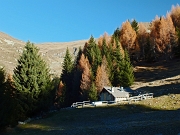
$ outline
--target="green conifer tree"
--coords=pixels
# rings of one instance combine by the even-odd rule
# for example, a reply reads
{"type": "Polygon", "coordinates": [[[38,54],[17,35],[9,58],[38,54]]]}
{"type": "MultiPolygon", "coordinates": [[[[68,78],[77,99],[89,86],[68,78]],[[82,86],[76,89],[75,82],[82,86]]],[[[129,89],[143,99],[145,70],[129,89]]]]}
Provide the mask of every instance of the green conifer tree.
{"type": "Polygon", "coordinates": [[[132,29],[133,28],[136,32],[137,34],[139,29],[138,23],[135,19],[131,22],[132,29]]]}
{"type": "Polygon", "coordinates": [[[85,56],[88,57],[89,62],[92,68],[93,75],[93,79],[95,79],[97,69],[100,64],[101,66],[102,58],[101,51],[97,44],[96,43],[93,36],[90,37],[92,38],[90,38],[87,46],[84,51],[85,56]]]}
{"type": "Polygon", "coordinates": [[[91,101],[97,101],[98,98],[96,97],[98,96],[96,88],[94,82],[92,82],[91,86],[88,92],[88,99],[91,101]]]}
{"type": "Polygon", "coordinates": [[[124,87],[127,87],[132,85],[134,81],[134,76],[133,67],[132,67],[128,52],[126,51],[128,50],[125,50],[124,57],[121,63],[120,72],[118,76],[118,77],[120,81],[120,85],[124,87]]]}
{"type": "Polygon", "coordinates": [[[114,37],[118,39],[120,39],[120,29],[118,28],[114,31],[113,36],[114,37]]]}
{"type": "Polygon", "coordinates": [[[62,82],[66,87],[64,89],[65,93],[64,91],[65,94],[63,95],[65,95],[64,100],[65,103],[64,104],[65,106],[69,106],[71,105],[73,101],[72,100],[72,82],[73,72],[72,74],[73,68],[73,63],[72,58],[70,54],[69,50],[67,47],[66,52],[63,63],[61,76],[60,79],[62,82]]]}
{"type": "Polygon", "coordinates": [[[69,78],[71,74],[73,68],[73,64],[72,57],[70,54],[69,50],[67,47],[66,52],[63,63],[62,68],[62,73],[60,78],[62,81],[64,85],[65,82],[67,86],[70,82],[71,83],[70,79],[69,78]]]}
{"type": "Polygon", "coordinates": [[[113,63],[113,68],[111,72],[112,72],[113,76],[113,79],[111,81],[113,82],[111,82],[113,86],[120,86],[120,77],[119,79],[121,66],[122,64],[121,65],[122,61],[122,56],[120,48],[120,43],[118,39],[114,37],[115,38],[115,42],[112,44],[116,44],[112,46],[115,46],[114,51],[113,49],[112,60],[114,64],[113,63]]]}
{"type": "Polygon", "coordinates": [[[14,69],[14,73],[13,78],[14,84],[19,102],[24,111],[24,114],[28,116],[33,114],[39,111],[43,111],[40,109],[46,109],[48,108],[50,104],[49,97],[48,97],[50,92],[51,94],[51,88],[50,90],[51,83],[49,71],[45,62],[40,56],[38,53],[38,48],[34,46],[34,44],[28,41],[25,46],[25,48],[23,52],[18,61],[18,66],[14,69]],[[42,105],[42,101],[43,103],[44,101],[43,106],[42,105]]]}
{"type": "Polygon", "coordinates": [[[74,66],[72,67],[77,67],[77,66],[79,63],[80,58],[83,52],[80,46],[79,49],[77,56],[75,58],[74,62],[74,66]]]}
{"type": "Polygon", "coordinates": [[[73,69],[72,73],[73,72],[72,84],[72,88],[73,102],[76,102],[81,100],[80,97],[81,97],[81,93],[80,95],[81,91],[80,87],[82,76],[82,72],[80,68],[79,67],[79,61],[81,57],[82,53],[82,49],[80,47],[79,50],[77,57],[76,55],[75,63],[73,69]]]}
{"type": "Polygon", "coordinates": [[[108,50],[106,54],[105,54],[107,62],[108,62],[107,66],[109,70],[108,72],[109,78],[109,79],[111,83],[111,85],[114,79],[114,73],[113,75],[114,68],[113,55],[113,53],[112,44],[109,44],[108,50]]]}
{"type": "Polygon", "coordinates": [[[105,56],[106,56],[108,49],[106,42],[106,40],[107,39],[103,38],[102,47],[101,53],[102,57],[105,56]]]}

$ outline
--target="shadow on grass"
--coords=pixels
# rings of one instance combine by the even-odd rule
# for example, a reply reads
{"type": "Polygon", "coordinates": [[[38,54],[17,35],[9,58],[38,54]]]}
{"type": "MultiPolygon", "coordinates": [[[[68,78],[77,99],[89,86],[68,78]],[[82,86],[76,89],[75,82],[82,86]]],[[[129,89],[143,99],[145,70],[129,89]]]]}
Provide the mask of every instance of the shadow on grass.
{"type": "Polygon", "coordinates": [[[180,74],[180,67],[178,66],[176,66],[180,64],[180,60],[176,59],[168,62],[163,62],[149,63],[151,64],[147,63],[140,63],[137,65],[135,66],[139,67],[137,71],[135,71],[135,75],[136,81],[145,82],[149,82],[157,80],[165,79],[171,77],[173,77],[180,74]],[[145,67],[143,66],[146,65],[145,67]]]}
{"type": "MultiPolygon", "coordinates": [[[[112,105],[106,106],[102,106],[91,108],[74,109],[66,110],[61,110],[57,112],[49,114],[46,118],[38,120],[31,121],[30,123],[23,125],[18,125],[16,128],[12,129],[6,133],[1,134],[4,135],[29,135],[33,134],[40,135],[65,134],[69,135],[74,134],[80,135],[83,134],[89,135],[87,134],[124,134],[128,135],[137,134],[143,135],[145,134],[149,135],[156,134],[161,134],[165,135],[174,134],[176,135],[180,133],[180,110],[179,108],[171,110],[164,108],[156,108],[146,103],[142,105],[140,101],[139,103],[112,105]]],[[[168,84],[154,87],[148,86],[137,89],[140,91],[153,92],[155,97],[160,97],[165,95],[174,94],[180,94],[180,84],[178,83],[176,84],[168,84]]],[[[179,104],[180,99],[177,99],[179,104]]],[[[165,104],[168,103],[166,100],[165,104]]],[[[155,98],[151,100],[156,100],[155,98]]]]}
{"type": "Polygon", "coordinates": [[[176,134],[180,133],[180,110],[169,111],[165,110],[155,109],[145,105],[133,104],[124,104],[126,105],[100,106],[102,107],[88,108],[77,109],[65,110],[60,110],[59,112],[53,113],[53,115],[44,119],[33,121],[25,125],[20,125],[15,128],[14,132],[10,132],[5,135],[13,134],[14,135],[22,135],[27,134],[25,135],[35,134],[39,135],[62,134],[118,134],[164,134],[176,134]]]}
{"type": "Polygon", "coordinates": [[[152,86],[148,85],[150,86],[141,87],[137,89],[136,90],[142,93],[154,93],[154,97],[159,97],[164,95],[175,94],[180,94],[180,83],[174,83],[172,84],[168,84],[157,86],[152,86]]]}

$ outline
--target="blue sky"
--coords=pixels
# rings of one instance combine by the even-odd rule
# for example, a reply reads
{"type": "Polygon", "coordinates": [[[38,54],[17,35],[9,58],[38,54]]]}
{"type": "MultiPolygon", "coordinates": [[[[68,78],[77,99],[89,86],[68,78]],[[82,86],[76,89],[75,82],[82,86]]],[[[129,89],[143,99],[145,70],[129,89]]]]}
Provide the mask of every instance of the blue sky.
{"type": "Polygon", "coordinates": [[[148,22],[152,21],[157,14],[159,16],[166,15],[167,11],[170,11],[172,5],[180,4],[179,0],[0,0],[0,31],[8,34],[16,38],[26,42],[28,40],[35,43],[50,42],[65,42],[85,39],[89,39],[90,35],[93,35],[96,39],[105,32],[112,34],[116,28],[121,26],[122,23],[128,19],[130,20],[134,18],[139,22],[148,22]]]}

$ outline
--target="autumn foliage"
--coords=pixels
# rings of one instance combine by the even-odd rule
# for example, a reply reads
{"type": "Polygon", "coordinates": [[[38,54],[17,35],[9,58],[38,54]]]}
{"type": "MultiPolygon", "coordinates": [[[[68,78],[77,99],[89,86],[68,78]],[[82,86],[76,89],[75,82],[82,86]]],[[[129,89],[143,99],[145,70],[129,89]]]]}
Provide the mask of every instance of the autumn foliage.
{"type": "MultiPolygon", "coordinates": [[[[127,87],[133,84],[135,78],[134,77],[133,68],[132,64],[141,61],[157,61],[163,60],[167,61],[171,59],[175,56],[175,49],[177,53],[178,44],[180,40],[178,34],[180,30],[179,20],[180,9],[179,5],[173,6],[171,12],[167,13],[166,16],[157,17],[150,23],[145,25],[145,23],[138,23],[135,19],[131,22],[126,20],[120,27],[116,29],[112,35],[108,35],[108,33],[105,33],[96,40],[92,35],[88,41],[87,41],[81,51],[77,57],[74,65],[71,69],[69,74],[71,78],[72,90],[69,90],[70,94],[69,98],[73,98],[75,92],[78,97],[73,99],[80,100],[89,100],[93,101],[99,98],[100,93],[104,86],[122,86],[127,87]]],[[[70,86],[66,86],[65,89],[71,88],[70,86]]]]}
{"type": "Polygon", "coordinates": [[[55,98],[58,98],[63,95],[63,91],[64,85],[62,82],[63,81],[60,81],[57,91],[57,97],[55,98]]]}
{"type": "Polygon", "coordinates": [[[88,61],[87,60],[85,64],[84,62],[84,66],[82,72],[82,78],[80,88],[85,91],[86,89],[87,91],[90,87],[91,83],[91,73],[88,61]]]}
{"type": "Polygon", "coordinates": [[[172,48],[176,45],[176,35],[175,28],[173,24],[172,20],[169,14],[167,14],[166,17],[159,17],[157,16],[154,21],[153,19],[152,25],[150,29],[151,31],[150,35],[151,39],[151,45],[153,46],[155,53],[160,54],[160,56],[164,56],[165,57],[169,56],[171,57],[172,48]]]}
{"type": "Polygon", "coordinates": [[[123,23],[121,28],[121,32],[120,39],[122,46],[128,50],[129,51],[132,49],[134,49],[134,46],[137,34],[136,36],[136,32],[132,27],[129,21],[127,21],[123,23]]]}
{"type": "Polygon", "coordinates": [[[105,55],[103,58],[102,65],[100,66],[98,66],[97,73],[96,74],[95,83],[98,93],[100,93],[104,86],[110,86],[111,84],[109,79],[108,72],[107,64],[108,64],[106,60],[105,55]]]}
{"type": "Polygon", "coordinates": [[[99,98],[101,91],[104,86],[118,86],[128,87],[132,85],[135,79],[133,69],[133,65],[140,61],[144,62],[146,61],[150,62],[159,61],[167,62],[175,57],[180,57],[180,5],[172,6],[171,11],[164,16],[158,17],[157,15],[154,20],[150,22],[148,27],[143,24],[145,23],[138,23],[135,19],[133,22],[127,21],[122,24],[121,27],[117,28],[111,36],[106,33],[96,40],[93,36],[86,42],[82,50],[80,48],[78,55],[73,59],[70,52],[67,48],[62,67],[62,73],[58,79],[56,85],[50,78],[49,69],[38,53],[38,49],[32,43],[28,42],[22,55],[18,61],[18,64],[14,72],[13,78],[10,74],[7,78],[4,69],[0,67],[0,109],[1,107],[0,116],[0,130],[10,125],[12,126],[16,125],[19,120],[24,120],[29,117],[44,110],[48,110],[54,103],[58,108],[70,106],[73,102],[86,100],[95,101],[99,98]]]}
{"type": "Polygon", "coordinates": [[[177,3],[177,6],[175,6],[173,5],[171,10],[170,15],[172,19],[173,23],[175,27],[176,28],[180,28],[180,7],[177,3]]]}

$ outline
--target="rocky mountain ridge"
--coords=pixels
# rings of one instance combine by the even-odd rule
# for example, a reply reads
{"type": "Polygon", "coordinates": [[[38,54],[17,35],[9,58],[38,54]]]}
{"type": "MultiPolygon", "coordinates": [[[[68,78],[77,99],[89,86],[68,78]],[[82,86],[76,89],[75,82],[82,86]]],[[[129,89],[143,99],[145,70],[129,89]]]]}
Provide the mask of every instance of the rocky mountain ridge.
{"type": "MultiPolygon", "coordinates": [[[[67,48],[70,50],[70,54],[71,52],[73,59],[76,54],[77,54],[79,46],[83,47],[85,43],[88,40],[79,40],[81,41],[63,42],[54,42],[35,44],[35,46],[36,46],[40,49],[39,52],[42,57],[47,63],[50,69],[51,74],[57,76],[59,76],[61,72],[62,68],[62,64],[65,53],[67,48]]],[[[13,70],[16,66],[17,65],[17,61],[22,53],[26,42],[21,41],[10,36],[9,35],[2,32],[0,32],[0,66],[5,68],[6,72],[12,74],[13,72],[13,70]]]]}

